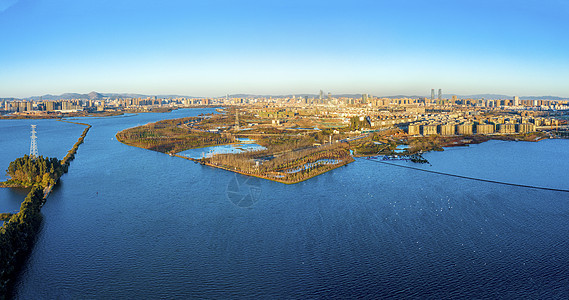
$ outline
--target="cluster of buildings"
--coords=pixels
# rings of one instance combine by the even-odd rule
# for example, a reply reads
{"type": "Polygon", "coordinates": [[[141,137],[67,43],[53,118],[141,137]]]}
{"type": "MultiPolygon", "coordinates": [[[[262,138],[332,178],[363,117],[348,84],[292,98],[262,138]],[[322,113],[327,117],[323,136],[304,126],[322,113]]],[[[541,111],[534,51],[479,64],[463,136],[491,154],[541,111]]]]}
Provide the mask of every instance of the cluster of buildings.
{"type": "Polygon", "coordinates": [[[6,101],[0,102],[0,110],[11,113],[27,114],[45,112],[73,112],[77,111],[88,110],[91,108],[95,109],[102,106],[101,101],[83,100],[68,100],[46,101],[37,101],[24,100],[20,101],[6,101]]]}
{"type": "Polygon", "coordinates": [[[375,130],[387,127],[397,127],[405,129],[410,135],[459,135],[482,134],[509,134],[534,132],[539,129],[550,129],[559,127],[559,120],[554,117],[543,117],[549,114],[558,115],[569,113],[569,102],[556,100],[522,100],[517,96],[510,99],[458,99],[456,95],[444,100],[440,89],[436,99],[433,89],[431,99],[425,97],[411,98],[379,98],[364,94],[359,97],[333,97],[329,94],[325,98],[323,92],[316,98],[307,96],[295,97],[240,99],[226,99],[228,103],[237,105],[248,103],[266,113],[255,113],[259,116],[278,119],[290,117],[292,112],[296,115],[303,115],[302,110],[312,110],[315,117],[340,118],[345,125],[350,124],[352,117],[359,117],[360,123],[366,124],[366,130],[375,130]]]}
{"type": "Polygon", "coordinates": [[[519,110],[569,110],[569,101],[537,100],[521,100],[517,96],[510,99],[459,99],[455,96],[443,100],[440,89],[438,97],[434,99],[434,89],[430,99],[426,97],[406,98],[381,98],[366,94],[359,96],[341,96],[333,97],[331,93],[326,94],[322,91],[316,96],[293,96],[272,97],[254,96],[232,97],[228,96],[213,98],[160,98],[154,97],[138,98],[134,97],[126,98],[80,99],[49,101],[40,100],[36,101],[26,100],[0,101],[0,110],[7,112],[55,111],[99,110],[167,106],[223,105],[250,105],[273,106],[316,106],[334,108],[383,109],[404,109],[424,111],[431,109],[445,109],[449,110],[478,108],[479,109],[491,109],[498,110],[502,109],[519,110]]]}
{"type": "MultiPolygon", "coordinates": [[[[364,94],[361,99],[350,98],[346,103],[363,103],[367,100],[368,105],[309,105],[299,104],[294,97],[275,99],[254,99],[254,105],[249,105],[249,109],[258,117],[273,119],[273,124],[283,124],[286,119],[309,116],[316,119],[323,118],[331,119],[336,118],[344,126],[349,126],[355,117],[359,118],[359,124],[363,124],[361,131],[375,131],[383,128],[396,127],[406,130],[410,135],[441,135],[445,136],[483,134],[506,134],[529,133],[542,129],[556,129],[560,125],[558,119],[548,114],[561,115],[564,111],[545,110],[545,108],[567,108],[567,103],[562,101],[542,100],[519,100],[518,96],[510,100],[496,100],[432,99],[416,99],[402,98],[398,99],[376,98],[364,94]],[[542,106],[544,110],[536,109],[532,105],[542,106]]],[[[234,99],[228,99],[235,105],[234,99]]],[[[315,99],[318,103],[321,99],[315,99]]]]}
{"type": "Polygon", "coordinates": [[[450,99],[443,99],[441,89],[436,99],[433,90],[430,99],[425,97],[409,98],[380,98],[365,94],[358,96],[344,96],[334,97],[329,93],[320,92],[317,96],[305,96],[262,97],[256,96],[205,98],[189,98],[185,97],[171,98],[146,97],[59,100],[42,100],[38,101],[22,100],[0,101],[0,111],[19,114],[61,113],[83,111],[108,111],[150,110],[156,107],[187,107],[208,105],[221,106],[228,105],[245,106],[259,117],[274,119],[274,124],[284,123],[287,118],[300,117],[338,119],[340,125],[349,126],[351,118],[358,117],[367,130],[374,130],[390,127],[404,128],[411,135],[440,135],[505,134],[533,132],[541,128],[559,126],[558,120],[553,118],[544,118],[538,115],[544,113],[569,111],[569,101],[537,100],[522,100],[517,97],[510,99],[489,100],[485,99],[458,99],[455,95],[450,99]]]}
{"type": "Polygon", "coordinates": [[[460,99],[456,96],[453,96],[449,99],[443,99],[439,90],[439,97],[430,99],[426,97],[406,98],[386,98],[377,97],[366,94],[359,96],[342,96],[334,97],[329,93],[325,96],[322,91],[318,97],[310,96],[294,96],[271,97],[235,97],[231,98],[227,96],[223,98],[217,98],[216,103],[223,105],[245,105],[252,104],[257,105],[280,106],[321,106],[347,108],[349,107],[378,109],[383,108],[414,107],[420,107],[428,109],[444,108],[449,109],[472,108],[500,110],[504,109],[515,110],[569,110],[569,101],[543,100],[521,100],[517,95],[511,99],[460,99]]]}
{"type": "Polygon", "coordinates": [[[441,135],[445,136],[460,135],[485,134],[491,134],[498,133],[503,134],[524,133],[535,132],[536,128],[535,124],[529,123],[506,123],[502,124],[486,123],[475,123],[468,122],[464,123],[448,123],[444,124],[428,123],[423,124],[419,123],[411,124],[408,125],[408,135],[441,135]]]}
{"type": "Polygon", "coordinates": [[[485,134],[504,134],[527,133],[535,132],[539,128],[555,128],[559,126],[559,120],[553,118],[535,117],[526,118],[522,117],[514,117],[499,116],[495,117],[482,118],[480,117],[468,119],[462,118],[457,118],[453,120],[444,121],[431,119],[432,120],[422,120],[417,122],[411,123],[407,126],[407,131],[409,135],[441,135],[445,136],[460,135],[485,134]]]}

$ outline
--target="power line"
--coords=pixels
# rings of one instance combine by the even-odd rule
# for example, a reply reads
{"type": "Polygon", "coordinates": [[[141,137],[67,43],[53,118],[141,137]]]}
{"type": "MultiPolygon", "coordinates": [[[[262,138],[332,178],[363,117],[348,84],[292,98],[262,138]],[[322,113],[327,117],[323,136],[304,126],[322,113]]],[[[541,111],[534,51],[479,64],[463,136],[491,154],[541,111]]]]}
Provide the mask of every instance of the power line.
{"type": "Polygon", "coordinates": [[[32,159],[36,159],[39,155],[38,153],[37,142],[36,129],[37,125],[31,125],[31,137],[30,152],[30,156],[32,159]]]}
{"type": "Polygon", "coordinates": [[[379,163],[404,168],[425,172],[435,174],[449,176],[464,179],[477,181],[498,184],[519,187],[551,191],[561,192],[565,192],[569,193],[569,190],[535,186],[511,183],[504,182],[492,180],[478,178],[459,175],[446,173],[437,171],[427,170],[419,168],[408,166],[400,165],[383,161],[373,160],[367,160],[367,161],[379,163]]]}

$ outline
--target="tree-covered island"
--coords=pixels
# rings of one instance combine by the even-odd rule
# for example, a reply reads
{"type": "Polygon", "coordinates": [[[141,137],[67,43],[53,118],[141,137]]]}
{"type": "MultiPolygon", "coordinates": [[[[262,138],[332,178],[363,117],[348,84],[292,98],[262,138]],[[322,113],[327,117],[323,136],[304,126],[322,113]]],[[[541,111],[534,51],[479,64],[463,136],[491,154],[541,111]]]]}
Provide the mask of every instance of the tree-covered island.
{"type": "Polygon", "coordinates": [[[10,179],[0,184],[1,186],[8,187],[30,187],[36,184],[46,187],[55,183],[60,176],[65,172],[65,166],[61,164],[61,161],[56,158],[48,158],[41,156],[35,158],[25,154],[23,157],[18,158],[14,161],[10,163],[6,172],[10,179]]]}
{"type": "MultiPolygon", "coordinates": [[[[223,109],[218,109],[219,114],[160,121],[124,130],[117,133],[116,139],[125,144],[190,159],[178,153],[189,149],[239,143],[244,138],[251,140],[265,149],[238,153],[207,155],[197,159],[191,159],[202,164],[235,172],[290,184],[305,180],[354,161],[354,157],[383,156],[383,159],[404,159],[412,162],[427,163],[421,154],[430,151],[442,151],[444,147],[465,146],[484,142],[493,139],[519,141],[537,141],[549,137],[549,133],[541,131],[523,131],[528,127],[527,123],[518,124],[519,130],[506,133],[497,132],[485,133],[481,129],[489,129],[486,123],[468,125],[460,125],[461,132],[453,131],[458,125],[444,125],[445,131],[449,126],[451,134],[438,132],[419,134],[411,130],[419,125],[410,122],[395,125],[394,121],[358,116],[347,117],[336,111],[322,111],[318,108],[282,108],[254,106],[233,106],[223,109]]],[[[437,126],[424,125],[426,129],[437,126]]]]}
{"type": "Polygon", "coordinates": [[[350,156],[348,144],[340,141],[331,143],[328,134],[319,130],[307,129],[291,130],[272,126],[271,120],[266,121],[246,113],[241,116],[242,120],[235,116],[234,114],[217,114],[205,116],[161,121],[121,131],[116,135],[117,140],[125,144],[187,158],[176,154],[188,149],[238,143],[240,138],[252,139],[266,149],[254,151],[249,151],[233,154],[218,154],[194,160],[202,164],[239,173],[289,184],[300,182],[351,162],[355,159],[350,156]],[[253,123],[258,125],[246,130],[240,130],[241,126],[245,127],[253,123]]]}
{"type": "Polygon", "coordinates": [[[0,187],[19,187],[32,188],[21,204],[19,212],[13,213],[0,212],[0,221],[4,222],[0,229],[0,299],[9,299],[10,291],[14,282],[14,277],[32,249],[42,222],[41,208],[45,202],[51,190],[57,183],[62,175],[67,172],[70,164],[92,125],[81,123],[74,123],[86,126],[78,140],[62,160],[40,156],[36,157],[25,155],[11,162],[6,171],[10,179],[0,183],[0,187]]]}

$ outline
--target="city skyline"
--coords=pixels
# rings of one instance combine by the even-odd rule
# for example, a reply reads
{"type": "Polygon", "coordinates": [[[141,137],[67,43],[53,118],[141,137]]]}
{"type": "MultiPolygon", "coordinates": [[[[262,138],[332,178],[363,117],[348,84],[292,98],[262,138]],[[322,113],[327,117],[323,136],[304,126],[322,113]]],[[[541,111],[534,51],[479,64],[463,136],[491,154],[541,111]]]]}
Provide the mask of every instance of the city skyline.
{"type": "Polygon", "coordinates": [[[408,1],[395,3],[382,1],[354,1],[347,3],[336,1],[288,1],[284,3],[267,3],[259,1],[219,1],[199,2],[165,1],[158,4],[132,1],[100,1],[96,3],[78,3],[71,1],[11,1],[0,2],[0,39],[6,43],[0,50],[0,97],[26,97],[80,91],[128,92],[146,94],[175,94],[201,97],[216,97],[227,94],[303,94],[323,89],[334,94],[366,93],[377,95],[426,95],[433,87],[464,95],[489,93],[512,95],[569,97],[569,55],[565,52],[569,43],[565,29],[569,27],[569,4],[561,1],[463,1],[456,3],[449,1],[408,1]]]}
{"type": "MultiPolygon", "coordinates": [[[[315,99],[319,97],[319,93],[312,93],[264,94],[251,94],[245,93],[208,96],[183,95],[177,94],[150,94],[128,93],[110,93],[93,91],[89,93],[81,93],[69,92],[57,95],[49,94],[20,97],[0,97],[0,100],[22,100],[41,101],[89,99],[92,100],[115,99],[146,98],[171,99],[175,98],[204,99],[241,98],[273,98],[278,99],[283,98],[308,97],[311,99],[315,99]]],[[[441,94],[441,99],[475,99],[498,100],[518,99],[523,100],[568,100],[569,97],[565,98],[554,95],[520,95],[484,94],[462,95],[454,93],[445,92],[441,94]]],[[[432,99],[425,93],[421,95],[377,95],[366,93],[336,93],[326,92],[333,98],[358,98],[363,97],[399,99],[403,98],[416,99],[427,99],[438,100],[438,96],[432,99]]],[[[432,88],[431,92],[435,91],[432,88]]]]}

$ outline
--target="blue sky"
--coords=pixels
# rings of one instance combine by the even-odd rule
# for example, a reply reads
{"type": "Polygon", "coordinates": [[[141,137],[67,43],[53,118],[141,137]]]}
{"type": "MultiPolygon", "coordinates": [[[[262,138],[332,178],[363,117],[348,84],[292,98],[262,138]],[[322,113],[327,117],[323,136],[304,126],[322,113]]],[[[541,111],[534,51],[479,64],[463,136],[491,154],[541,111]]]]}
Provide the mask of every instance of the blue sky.
{"type": "Polygon", "coordinates": [[[569,0],[488,1],[484,0],[442,1],[407,0],[389,1],[296,1],[225,1],[221,0],[195,1],[141,1],[119,0],[80,1],[62,0],[0,0],[0,97],[21,97],[69,92],[87,93],[91,91],[202,96],[218,96],[235,93],[279,94],[328,92],[335,93],[369,93],[375,95],[415,94],[428,95],[431,88],[442,88],[444,93],[466,94],[493,93],[512,95],[553,95],[569,97],[569,0]]]}

